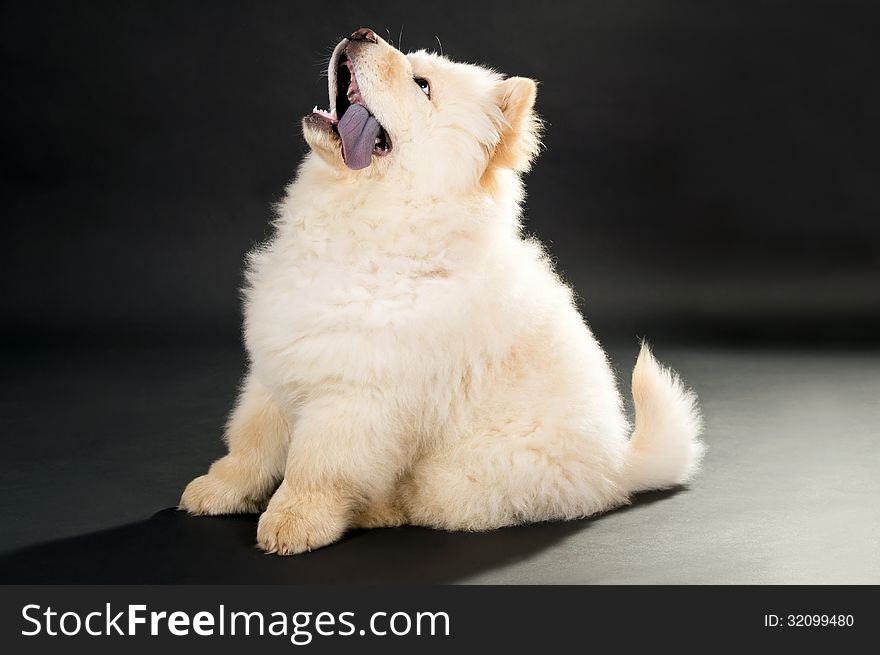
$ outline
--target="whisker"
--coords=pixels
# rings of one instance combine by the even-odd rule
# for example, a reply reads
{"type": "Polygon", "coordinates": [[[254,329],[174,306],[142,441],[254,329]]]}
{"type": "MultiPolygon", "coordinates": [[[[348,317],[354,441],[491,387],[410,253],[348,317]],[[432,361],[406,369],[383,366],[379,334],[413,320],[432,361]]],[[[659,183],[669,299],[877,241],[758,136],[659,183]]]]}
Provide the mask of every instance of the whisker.
{"type": "Polygon", "coordinates": [[[401,29],[400,27],[398,42],[399,42],[398,49],[402,51],[403,49],[403,45],[402,36],[404,28],[404,24],[401,24],[401,29]]]}
{"type": "Polygon", "coordinates": [[[315,63],[315,66],[319,67],[320,71],[319,75],[324,78],[328,77],[328,69],[333,56],[336,46],[342,39],[340,36],[332,45],[326,47],[323,53],[315,63]]]}
{"type": "Polygon", "coordinates": [[[443,54],[444,56],[442,43],[438,35],[434,35],[438,43],[440,50],[440,55],[443,56],[443,54]]]}

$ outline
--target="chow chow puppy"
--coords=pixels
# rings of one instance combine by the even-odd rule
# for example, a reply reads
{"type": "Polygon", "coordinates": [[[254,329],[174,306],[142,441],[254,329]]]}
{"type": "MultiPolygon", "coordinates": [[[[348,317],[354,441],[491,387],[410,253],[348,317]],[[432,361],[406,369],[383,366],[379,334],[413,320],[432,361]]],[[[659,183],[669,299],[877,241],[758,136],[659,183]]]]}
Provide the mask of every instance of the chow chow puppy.
{"type": "Polygon", "coordinates": [[[631,434],[611,367],[541,245],[521,233],[520,205],[524,194],[521,178],[539,151],[540,121],[535,111],[536,83],[425,52],[403,53],[363,27],[337,45],[329,65],[329,109],[316,109],[301,122],[310,150],[280,207],[273,238],[249,256],[244,331],[250,366],[225,434],[229,452],[185,488],[179,507],[196,515],[262,512],[257,529],[257,545],[267,552],[289,555],[335,543],[349,529],[411,524],[447,530],[485,530],[522,523],[584,517],[625,504],[634,492],[675,486],[690,479],[701,457],[700,420],[694,395],[642,345],[632,378],[636,422],[631,434]]]}

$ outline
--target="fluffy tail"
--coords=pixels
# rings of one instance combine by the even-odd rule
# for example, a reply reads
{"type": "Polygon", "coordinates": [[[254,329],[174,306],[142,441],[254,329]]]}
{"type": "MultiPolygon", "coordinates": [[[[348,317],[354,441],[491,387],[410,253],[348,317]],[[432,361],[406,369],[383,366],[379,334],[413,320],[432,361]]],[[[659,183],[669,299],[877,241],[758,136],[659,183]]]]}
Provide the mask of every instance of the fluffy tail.
{"type": "Polygon", "coordinates": [[[677,374],[658,363],[647,345],[643,342],[632,376],[632,391],[635,408],[635,428],[628,445],[623,482],[629,492],[666,488],[687,482],[696,472],[705,449],[704,444],[698,438],[702,430],[702,422],[695,394],[684,386],[677,374]]]}

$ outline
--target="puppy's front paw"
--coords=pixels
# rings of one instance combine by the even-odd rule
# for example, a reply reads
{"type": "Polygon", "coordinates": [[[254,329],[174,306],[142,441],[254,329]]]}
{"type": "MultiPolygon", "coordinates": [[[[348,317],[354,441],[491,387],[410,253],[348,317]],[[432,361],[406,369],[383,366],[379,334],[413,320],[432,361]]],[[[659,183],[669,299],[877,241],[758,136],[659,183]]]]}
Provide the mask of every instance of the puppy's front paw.
{"type": "Polygon", "coordinates": [[[292,555],[317,549],[335,542],[340,539],[347,527],[349,514],[346,504],[332,494],[298,494],[284,482],[270,502],[266,511],[260,518],[257,531],[257,545],[264,551],[281,555],[292,555]]]}
{"type": "Polygon", "coordinates": [[[293,555],[317,549],[335,542],[341,537],[344,531],[344,525],[327,517],[305,514],[296,510],[275,510],[269,509],[260,518],[257,531],[257,545],[266,552],[282,555],[293,555]]]}
{"type": "Polygon", "coordinates": [[[260,511],[260,504],[252,498],[247,497],[240,489],[214,476],[207,474],[199,477],[190,482],[180,499],[179,508],[193,515],[216,515],[246,513],[256,513],[260,511]]]}

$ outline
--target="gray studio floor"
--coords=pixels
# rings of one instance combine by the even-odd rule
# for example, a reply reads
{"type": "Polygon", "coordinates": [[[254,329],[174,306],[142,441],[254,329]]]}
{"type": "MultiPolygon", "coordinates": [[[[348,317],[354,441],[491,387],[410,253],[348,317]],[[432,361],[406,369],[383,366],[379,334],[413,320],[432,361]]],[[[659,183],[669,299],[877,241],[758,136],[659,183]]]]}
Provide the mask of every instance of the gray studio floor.
{"type": "MultiPolygon", "coordinates": [[[[348,557],[355,571],[359,548],[370,552],[371,581],[489,583],[880,583],[880,352],[665,347],[655,343],[657,358],[678,369],[701,396],[709,450],[701,476],[687,490],[643,496],[633,507],[569,525],[542,525],[503,531],[505,536],[431,535],[413,528],[352,535],[332,552],[307,554],[315,563],[348,557]],[[402,580],[396,553],[403,548],[421,565],[402,580]],[[443,558],[470,558],[470,565],[457,567],[443,558]]],[[[68,539],[98,532],[140,522],[175,504],[182,487],[223,451],[218,435],[243,365],[237,346],[196,347],[61,347],[6,354],[0,397],[0,430],[3,436],[0,521],[3,526],[0,552],[32,552],[31,565],[40,558],[34,544],[86,543],[68,539]]],[[[255,555],[248,541],[252,525],[245,525],[228,540],[223,529],[211,532],[211,547],[245,567],[234,581],[248,581],[247,562],[255,561],[254,580],[294,582],[306,563],[255,555]]],[[[636,344],[610,348],[614,365],[625,382],[636,351],[636,344]]],[[[180,581],[212,581],[189,570],[180,581]]],[[[311,569],[307,581],[320,582],[319,567],[311,569]]]]}

